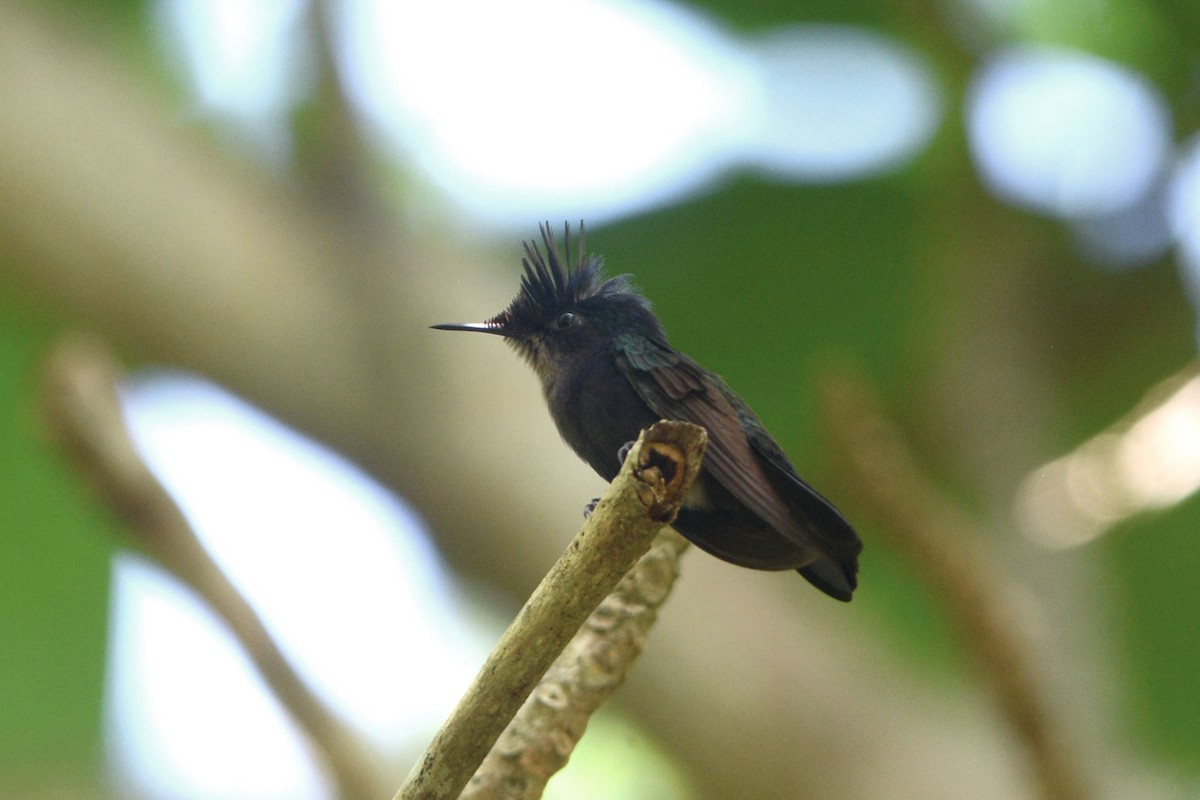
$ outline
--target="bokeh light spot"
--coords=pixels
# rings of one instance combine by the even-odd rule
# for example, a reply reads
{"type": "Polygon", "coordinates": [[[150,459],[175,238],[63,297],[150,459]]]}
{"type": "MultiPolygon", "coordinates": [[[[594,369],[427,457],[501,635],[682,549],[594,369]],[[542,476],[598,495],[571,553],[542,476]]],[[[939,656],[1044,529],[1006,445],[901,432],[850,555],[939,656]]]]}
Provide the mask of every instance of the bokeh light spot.
{"type": "Polygon", "coordinates": [[[1023,48],[1002,52],[979,72],[968,95],[966,112],[970,145],[979,170],[994,193],[1015,204],[1067,218],[1113,213],[1141,199],[1152,187],[1164,168],[1170,145],[1170,118],[1164,102],[1152,86],[1138,75],[1118,65],[1090,55],[1062,50],[1023,48]]]}

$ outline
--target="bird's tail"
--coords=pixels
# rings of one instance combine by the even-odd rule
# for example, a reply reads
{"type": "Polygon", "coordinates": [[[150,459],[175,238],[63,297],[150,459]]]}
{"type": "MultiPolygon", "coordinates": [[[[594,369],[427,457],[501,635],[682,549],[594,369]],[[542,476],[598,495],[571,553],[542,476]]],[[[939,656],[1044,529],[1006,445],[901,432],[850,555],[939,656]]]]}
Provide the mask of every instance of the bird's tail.
{"type": "Polygon", "coordinates": [[[844,602],[849,602],[857,585],[857,566],[856,559],[848,563],[842,563],[830,557],[821,557],[810,565],[800,568],[796,571],[814,586],[830,596],[844,602]]]}

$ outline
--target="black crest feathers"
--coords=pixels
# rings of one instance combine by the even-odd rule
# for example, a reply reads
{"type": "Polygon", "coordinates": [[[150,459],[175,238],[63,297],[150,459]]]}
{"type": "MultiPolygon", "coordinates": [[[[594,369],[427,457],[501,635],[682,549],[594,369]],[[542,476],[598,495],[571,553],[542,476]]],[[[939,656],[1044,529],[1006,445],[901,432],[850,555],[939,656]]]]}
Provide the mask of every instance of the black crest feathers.
{"type": "Polygon", "coordinates": [[[603,273],[603,260],[600,256],[586,254],[584,224],[580,222],[577,248],[574,263],[569,263],[571,255],[571,234],[569,224],[564,224],[564,245],[561,251],[547,221],[539,226],[543,248],[535,241],[522,242],[525,255],[522,259],[524,271],[519,292],[507,309],[488,322],[492,325],[499,325],[514,333],[538,331],[566,308],[586,303],[590,298],[607,297],[633,302],[648,310],[650,303],[633,289],[628,274],[605,280],[603,273]]]}

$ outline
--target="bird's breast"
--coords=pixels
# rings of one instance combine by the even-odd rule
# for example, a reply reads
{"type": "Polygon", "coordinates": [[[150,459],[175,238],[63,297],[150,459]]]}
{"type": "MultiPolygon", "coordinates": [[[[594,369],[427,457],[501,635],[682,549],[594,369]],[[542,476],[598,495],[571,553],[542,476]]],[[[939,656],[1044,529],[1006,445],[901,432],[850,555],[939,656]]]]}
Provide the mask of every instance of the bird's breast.
{"type": "Polygon", "coordinates": [[[606,480],[611,480],[619,470],[618,452],[623,445],[636,439],[642,429],[659,419],[637,394],[609,356],[599,355],[581,361],[568,370],[561,370],[544,383],[546,398],[553,418],[563,438],[573,450],[606,480]]]}

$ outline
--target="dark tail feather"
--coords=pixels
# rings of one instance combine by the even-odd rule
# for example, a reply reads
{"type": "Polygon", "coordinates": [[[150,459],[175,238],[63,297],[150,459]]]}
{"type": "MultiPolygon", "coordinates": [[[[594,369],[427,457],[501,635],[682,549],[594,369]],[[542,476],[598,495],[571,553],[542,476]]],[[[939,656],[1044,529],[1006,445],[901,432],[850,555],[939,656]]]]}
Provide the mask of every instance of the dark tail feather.
{"type": "Polygon", "coordinates": [[[856,573],[857,569],[856,561],[845,566],[828,557],[823,557],[815,562],[797,570],[806,580],[826,594],[840,601],[849,602],[857,585],[856,573]]]}

